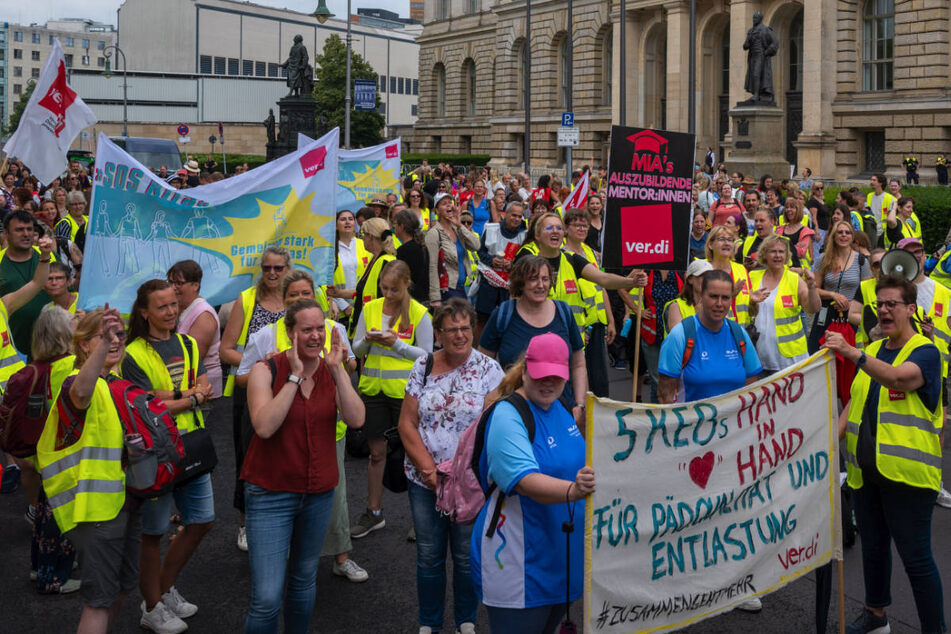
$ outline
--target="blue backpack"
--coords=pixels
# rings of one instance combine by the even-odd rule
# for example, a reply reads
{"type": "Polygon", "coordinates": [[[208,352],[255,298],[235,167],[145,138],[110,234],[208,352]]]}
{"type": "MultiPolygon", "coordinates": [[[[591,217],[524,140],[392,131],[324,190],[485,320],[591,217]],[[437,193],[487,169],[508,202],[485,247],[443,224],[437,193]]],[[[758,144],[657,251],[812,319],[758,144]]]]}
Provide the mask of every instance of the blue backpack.
{"type": "MultiPolygon", "coordinates": [[[[510,322],[515,310],[516,300],[510,299],[500,304],[497,310],[496,323],[497,329],[501,332],[505,331],[510,322]]],[[[563,323],[567,331],[576,326],[570,307],[567,303],[559,300],[554,300],[557,315],[561,317],[563,323]]]]}
{"type": "MultiPolygon", "coordinates": [[[[682,371],[686,366],[690,359],[697,340],[697,328],[696,321],[697,317],[694,315],[683,320],[682,323],[686,341],[681,367],[682,371]]],[[[730,329],[741,355],[741,359],[745,359],[746,349],[746,341],[742,326],[735,321],[730,319],[725,319],[725,322],[729,325],[730,329]]]]}

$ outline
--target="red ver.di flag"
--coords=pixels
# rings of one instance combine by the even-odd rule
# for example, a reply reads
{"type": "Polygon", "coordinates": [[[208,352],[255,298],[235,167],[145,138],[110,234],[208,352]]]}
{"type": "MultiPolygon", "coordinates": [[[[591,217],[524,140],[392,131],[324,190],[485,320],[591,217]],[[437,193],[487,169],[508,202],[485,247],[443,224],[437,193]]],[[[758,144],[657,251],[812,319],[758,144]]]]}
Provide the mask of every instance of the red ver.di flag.
{"type": "Polygon", "coordinates": [[[51,51],[29,101],[22,114],[16,131],[3,148],[6,154],[20,159],[43,184],[49,184],[67,168],[66,153],[76,136],[85,128],[97,122],[95,115],[68,84],[63,52],[58,40],[54,38],[51,51]]]}
{"type": "Polygon", "coordinates": [[[638,268],[668,270],[684,270],[688,264],[692,176],[696,137],[690,134],[630,127],[612,126],[612,132],[604,232],[602,236],[603,267],[607,270],[638,268]]]}

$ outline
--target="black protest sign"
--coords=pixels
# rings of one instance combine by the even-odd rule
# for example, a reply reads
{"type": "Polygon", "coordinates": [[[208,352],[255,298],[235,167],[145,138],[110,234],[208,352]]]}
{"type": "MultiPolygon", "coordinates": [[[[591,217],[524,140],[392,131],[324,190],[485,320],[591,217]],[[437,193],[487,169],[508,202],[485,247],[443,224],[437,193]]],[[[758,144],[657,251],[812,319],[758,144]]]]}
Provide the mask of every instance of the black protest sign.
{"type": "Polygon", "coordinates": [[[695,136],[691,134],[613,125],[602,248],[603,267],[608,270],[636,268],[671,270],[684,270],[688,264],[692,178],[694,162],[695,136]]]}

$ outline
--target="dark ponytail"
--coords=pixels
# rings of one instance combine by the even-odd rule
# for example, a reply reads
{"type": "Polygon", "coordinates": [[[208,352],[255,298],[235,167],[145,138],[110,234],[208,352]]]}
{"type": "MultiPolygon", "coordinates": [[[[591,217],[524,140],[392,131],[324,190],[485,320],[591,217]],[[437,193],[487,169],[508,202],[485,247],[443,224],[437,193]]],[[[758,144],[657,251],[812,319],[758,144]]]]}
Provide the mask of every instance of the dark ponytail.
{"type": "Polygon", "coordinates": [[[130,312],[128,335],[128,342],[138,338],[147,339],[149,332],[149,324],[147,318],[142,315],[142,311],[148,310],[150,295],[154,292],[168,289],[172,286],[165,280],[159,279],[152,279],[142,284],[137,291],[137,295],[130,312]]]}

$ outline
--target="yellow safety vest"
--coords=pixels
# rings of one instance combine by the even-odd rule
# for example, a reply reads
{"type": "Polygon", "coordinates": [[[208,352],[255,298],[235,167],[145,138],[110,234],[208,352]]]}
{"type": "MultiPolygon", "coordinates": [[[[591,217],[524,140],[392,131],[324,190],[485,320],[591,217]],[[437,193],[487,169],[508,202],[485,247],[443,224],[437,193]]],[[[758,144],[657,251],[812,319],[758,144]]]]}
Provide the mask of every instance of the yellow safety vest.
{"type": "Polygon", "coordinates": [[[677,305],[681,314],[681,321],[696,314],[696,309],[694,305],[689,304],[683,299],[678,297],[666,303],[663,309],[663,318],[664,332],[665,338],[669,333],[669,329],[667,315],[670,307],[673,303],[677,305]]]}
{"type": "MultiPolygon", "coordinates": [[[[381,391],[390,398],[404,399],[407,380],[414,363],[414,359],[405,359],[389,346],[373,343],[365,359],[364,366],[359,382],[359,392],[369,396],[378,395],[381,391]]],[[[408,328],[401,326],[397,317],[395,323],[391,324],[391,329],[396,330],[398,338],[410,345],[415,344],[417,328],[427,312],[426,308],[415,300],[411,300],[409,310],[410,324],[408,328]]],[[[383,309],[384,299],[380,298],[370,302],[363,307],[364,322],[367,331],[383,329],[383,309]]]]}
{"type": "MultiPolygon", "coordinates": [[[[0,259],[2,259],[5,254],[7,250],[5,247],[4,249],[0,249],[0,259]]],[[[34,251],[39,254],[42,255],[41,249],[37,246],[33,246],[34,251]]],[[[55,254],[50,252],[51,262],[57,261],[55,254]]]]}
{"type": "MultiPolygon", "coordinates": [[[[911,216],[907,222],[899,219],[902,239],[911,237],[920,239],[922,236],[920,220],[915,212],[912,212],[911,216]]],[[[894,243],[888,239],[888,233],[886,228],[884,235],[885,247],[891,247],[894,243]]]]}
{"type": "MultiPolygon", "coordinates": [[[[58,231],[61,224],[67,223],[70,227],[70,232],[69,237],[70,241],[75,242],[76,236],[81,227],[78,222],[73,219],[71,215],[68,214],[55,224],[54,231],[58,231]]],[[[83,215],[84,223],[88,222],[88,215],[83,215]]]]}
{"type": "Polygon", "coordinates": [[[862,315],[859,327],[856,332],[856,341],[860,348],[866,346],[870,341],[867,324],[865,322],[865,308],[871,308],[876,299],[876,293],[875,289],[877,280],[873,278],[860,281],[860,290],[863,304],[862,315]]]}
{"type": "Polygon", "coordinates": [[[0,397],[5,390],[7,382],[16,372],[25,367],[24,363],[20,357],[14,345],[8,324],[8,313],[5,305],[0,300],[0,397]]]}
{"type": "Polygon", "coordinates": [[[520,247],[516,254],[516,258],[523,250],[533,255],[538,255],[539,251],[538,246],[536,242],[533,241],[520,247]]]}
{"type": "Polygon", "coordinates": [[[586,324],[585,319],[586,305],[580,284],[581,279],[577,277],[566,252],[562,250],[556,279],[549,294],[549,298],[566,302],[569,306],[580,331],[584,330],[586,324]]]}
{"type": "MultiPolygon", "coordinates": [[[[356,279],[359,280],[362,276],[367,266],[373,258],[372,254],[365,247],[362,239],[354,237],[356,245],[356,258],[357,262],[356,279]]],[[[338,288],[345,289],[346,281],[344,272],[342,268],[338,254],[334,273],[333,282],[338,288]]]]}
{"type": "MultiPolygon", "coordinates": [[[[582,278],[577,280],[582,292],[582,298],[586,305],[585,326],[589,326],[598,323],[605,325],[607,324],[607,313],[605,308],[603,288],[596,284],[582,278]]],[[[589,245],[582,243],[582,255],[592,264],[596,267],[600,267],[594,252],[589,245]]]]}
{"type": "MultiPolygon", "coordinates": [[[[775,293],[774,306],[774,320],[779,352],[786,358],[791,358],[808,353],[807,341],[801,318],[802,309],[799,302],[798,291],[800,277],[788,269],[785,269],[775,293]]],[[[759,289],[762,285],[766,269],[751,271],[749,275],[754,291],[759,289]]]]}
{"type": "MultiPolygon", "coordinates": [[[[169,371],[159,354],[140,336],[127,344],[126,351],[146,375],[151,383],[154,390],[175,391],[169,371]]],[[[189,335],[172,332],[172,336],[177,337],[182,349],[184,367],[181,382],[176,388],[185,391],[197,385],[197,370],[199,362],[198,344],[189,335]]],[[[204,426],[201,410],[186,410],[175,415],[177,427],[183,435],[204,426]]]]}
{"type": "MultiPolygon", "coordinates": [[[[253,286],[243,291],[242,291],[232,310],[239,308],[242,310],[243,318],[242,329],[236,342],[235,350],[240,354],[243,354],[247,343],[250,322],[256,299],[256,286],[253,286]]],[[[233,393],[235,378],[237,374],[238,364],[229,367],[229,373],[223,391],[223,396],[231,396],[233,393]]]]}
{"type": "MultiPolygon", "coordinates": [[[[70,305],[66,310],[71,314],[74,315],[76,314],[78,298],[78,292],[72,301],[70,305]]],[[[56,302],[50,302],[49,306],[57,306],[56,302]]]]}
{"type": "Polygon", "coordinates": [[[750,306],[750,284],[749,275],[745,267],[741,264],[731,260],[731,277],[734,283],[738,280],[743,280],[745,283],[741,291],[734,299],[735,311],[732,306],[728,317],[742,325],[750,323],[749,304],[750,306]]]}
{"type": "Polygon", "coordinates": [[[937,283],[951,289],[951,275],[945,272],[943,267],[946,262],[951,256],[951,247],[941,256],[929,277],[937,283]]]}
{"type": "Polygon", "coordinates": [[[873,214],[878,213],[879,215],[878,222],[880,227],[885,221],[892,202],[897,202],[897,199],[893,195],[888,192],[884,192],[881,209],[878,210],[872,209],[872,199],[874,195],[874,191],[868,193],[866,200],[866,208],[873,214]]]}
{"type": "MultiPolygon", "coordinates": [[[[860,368],[852,384],[846,435],[847,482],[854,490],[863,487],[863,475],[857,461],[857,448],[862,418],[868,398],[879,398],[875,461],[879,472],[887,479],[916,487],[940,490],[942,476],[942,455],[939,437],[944,417],[943,408],[940,404],[932,411],[925,406],[916,391],[900,392],[880,386],[877,395],[870,394],[871,377],[860,368]]],[[[906,361],[913,350],[932,343],[925,337],[916,333],[902,348],[892,365],[896,368],[906,361]]],[[[876,356],[886,339],[870,343],[867,349],[868,356],[876,356]]]]}
{"type": "MultiPolygon", "coordinates": [[[[951,290],[936,282],[934,295],[931,306],[925,311],[922,306],[917,306],[916,317],[920,320],[925,315],[931,318],[934,328],[933,335],[934,339],[933,343],[938,348],[942,358],[942,376],[947,378],[951,359],[949,352],[951,348],[951,331],[948,327],[947,320],[951,310],[951,290]]],[[[913,321],[916,331],[921,331],[913,321]]]]}
{"type": "MultiPolygon", "coordinates": [[[[112,520],[117,516],[125,501],[125,475],[122,464],[123,449],[123,429],[108,386],[104,379],[99,378],[96,383],[80,439],[70,446],[60,449],[56,448],[59,426],[60,407],[52,407],[37,445],[37,465],[40,470],[44,488],[56,522],[62,532],[66,533],[82,522],[100,522],[112,520]]],[[[78,370],[73,370],[70,374],[78,374],[78,370]]]]}
{"type": "Polygon", "coordinates": [[[52,409],[64,381],[74,371],[75,355],[68,355],[51,363],[50,386],[50,398],[47,403],[49,409],[52,409]]]}
{"type": "MultiPolygon", "coordinates": [[[[276,339],[275,337],[275,352],[280,353],[291,348],[293,344],[287,332],[285,322],[285,318],[281,317],[279,320],[269,327],[275,328],[276,339]]],[[[331,334],[336,326],[334,321],[325,317],[325,340],[324,347],[325,353],[329,353],[331,346],[331,334]]],[[[346,433],[347,425],[340,419],[338,411],[338,418],[336,426],[336,440],[338,441],[344,437],[346,433]]]]}
{"type": "Polygon", "coordinates": [[[363,288],[362,302],[364,306],[377,298],[379,277],[386,263],[396,260],[395,256],[383,252],[373,263],[372,267],[367,275],[365,284],[363,288]]]}

